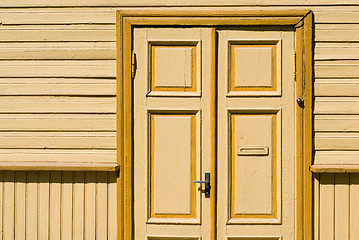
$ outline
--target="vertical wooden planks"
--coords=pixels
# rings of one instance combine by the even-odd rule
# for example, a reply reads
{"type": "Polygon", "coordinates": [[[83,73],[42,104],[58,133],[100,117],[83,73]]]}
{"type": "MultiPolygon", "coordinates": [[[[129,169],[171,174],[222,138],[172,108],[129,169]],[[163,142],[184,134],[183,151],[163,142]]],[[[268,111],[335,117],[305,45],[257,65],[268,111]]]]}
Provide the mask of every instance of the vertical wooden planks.
{"type": "Polygon", "coordinates": [[[38,199],[39,207],[38,212],[39,218],[38,222],[39,226],[38,227],[38,231],[39,239],[49,239],[49,235],[48,228],[49,224],[50,198],[50,191],[49,187],[50,177],[50,172],[46,171],[38,173],[39,177],[39,192],[38,199]]]}
{"type": "Polygon", "coordinates": [[[319,236],[320,232],[319,226],[320,204],[320,174],[314,174],[313,179],[314,177],[314,182],[313,180],[314,186],[314,206],[313,204],[314,210],[314,232],[314,240],[319,240],[319,236]]]}
{"type": "Polygon", "coordinates": [[[64,240],[69,240],[73,239],[72,231],[73,211],[73,172],[62,172],[61,198],[61,239],[64,240]]]}
{"type": "Polygon", "coordinates": [[[14,172],[10,171],[5,171],[4,174],[4,188],[3,192],[4,196],[3,215],[3,230],[4,234],[3,239],[6,240],[11,240],[15,238],[15,224],[14,226],[15,218],[14,214],[15,212],[14,203],[15,197],[14,172]]]}
{"type": "Polygon", "coordinates": [[[108,240],[116,240],[117,238],[117,187],[116,185],[117,173],[113,172],[109,172],[108,175],[108,240]]]}
{"type": "Polygon", "coordinates": [[[61,172],[51,172],[50,175],[50,223],[49,227],[50,231],[50,239],[55,240],[60,240],[61,238],[61,232],[60,228],[61,224],[61,213],[60,215],[61,209],[61,181],[62,179],[61,172]]]}
{"type": "Polygon", "coordinates": [[[88,240],[95,240],[96,238],[96,185],[96,173],[94,172],[89,172],[85,173],[85,226],[85,239],[88,240]]]}
{"type": "Polygon", "coordinates": [[[107,239],[107,212],[108,208],[107,205],[108,201],[107,194],[107,172],[98,172],[97,175],[97,182],[96,186],[97,190],[96,199],[96,230],[96,239],[107,239]]]}
{"type": "Polygon", "coordinates": [[[334,227],[335,233],[335,239],[345,240],[349,240],[349,234],[348,230],[349,222],[349,174],[335,174],[335,183],[334,187],[335,199],[334,198],[335,206],[334,205],[335,213],[335,223],[334,227]]]}
{"type": "Polygon", "coordinates": [[[350,239],[359,239],[359,203],[358,205],[359,199],[359,174],[350,174],[350,224],[349,228],[350,234],[350,239]]]}
{"type": "Polygon", "coordinates": [[[320,217],[319,221],[320,235],[319,240],[334,240],[334,184],[334,174],[321,174],[320,179],[320,184],[321,182],[320,189],[320,217]]]}
{"type": "Polygon", "coordinates": [[[28,171],[27,174],[26,198],[26,239],[29,240],[37,240],[38,238],[38,173],[33,171],[28,171]]]}
{"type": "Polygon", "coordinates": [[[64,239],[68,240],[87,239],[108,239],[115,240],[117,236],[117,197],[116,199],[117,190],[116,181],[117,177],[117,173],[113,172],[84,172],[32,171],[28,172],[22,171],[0,171],[0,239],[24,240],[31,239],[41,240],[46,239],[57,240],[64,239]]]}
{"type": "Polygon", "coordinates": [[[84,179],[85,175],[84,172],[75,172],[74,175],[73,197],[73,239],[84,239],[84,211],[85,203],[84,205],[85,199],[85,188],[84,179]]]}
{"type": "Polygon", "coordinates": [[[22,172],[16,172],[15,175],[15,239],[18,240],[25,240],[26,238],[26,230],[25,232],[26,227],[25,216],[24,218],[26,211],[26,172],[20,171],[22,172]]]}

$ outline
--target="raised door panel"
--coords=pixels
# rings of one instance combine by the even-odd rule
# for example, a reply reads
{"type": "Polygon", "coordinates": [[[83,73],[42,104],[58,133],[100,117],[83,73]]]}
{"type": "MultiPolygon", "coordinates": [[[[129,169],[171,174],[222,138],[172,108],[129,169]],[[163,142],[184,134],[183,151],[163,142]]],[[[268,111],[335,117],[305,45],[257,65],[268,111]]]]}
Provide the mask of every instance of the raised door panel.
{"type": "Polygon", "coordinates": [[[278,205],[280,202],[280,196],[277,191],[279,178],[277,169],[279,161],[277,145],[280,138],[280,131],[277,122],[278,114],[280,120],[280,112],[276,113],[242,114],[231,114],[231,168],[231,185],[230,189],[231,201],[230,211],[231,211],[230,221],[235,222],[242,218],[243,219],[261,222],[261,219],[274,219],[278,218],[278,205]]]}
{"type": "Polygon", "coordinates": [[[162,218],[158,221],[162,221],[170,222],[177,218],[184,218],[195,219],[199,216],[197,211],[199,202],[199,198],[194,181],[197,175],[197,166],[199,165],[197,151],[198,146],[197,141],[199,137],[196,129],[199,121],[196,120],[197,116],[194,114],[185,114],[181,115],[169,114],[151,114],[150,121],[150,149],[151,156],[150,163],[150,192],[151,190],[150,199],[151,212],[149,221],[155,222],[157,218],[162,218]]]}

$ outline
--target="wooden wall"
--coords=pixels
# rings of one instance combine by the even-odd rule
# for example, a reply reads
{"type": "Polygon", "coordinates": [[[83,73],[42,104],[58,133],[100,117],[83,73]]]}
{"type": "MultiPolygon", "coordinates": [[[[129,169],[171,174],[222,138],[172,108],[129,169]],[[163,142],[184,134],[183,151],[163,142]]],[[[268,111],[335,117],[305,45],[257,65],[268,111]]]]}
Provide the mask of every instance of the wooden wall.
{"type": "MultiPolygon", "coordinates": [[[[115,136],[115,86],[116,82],[115,57],[115,10],[121,7],[149,6],[230,6],[239,10],[310,9],[314,11],[315,25],[315,164],[359,163],[359,4],[357,0],[296,0],[210,0],[151,0],[51,0],[0,0],[0,161],[32,162],[36,161],[59,162],[93,162],[116,163],[115,136]]],[[[115,214],[116,202],[115,175],[111,173],[51,172],[0,172],[0,239],[96,239],[115,239],[116,226],[115,214]]],[[[359,201],[359,177],[354,174],[322,174],[315,179],[315,223],[316,239],[330,240],[340,235],[340,239],[359,239],[359,210],[354,203],[359,201]]]]}
{"type": "Polygon", "coordinates": [[[117,233],[116,218],[117,220],[116,199],[116,173],[112,172],[64,172],[56,171],[50,172],[46,171],[36,172],[31,171],[26,172],[0,171],[0,217],[0,239],[4,240],[37,239],[71,240],[84,239],[116,239],[117,233]]]}

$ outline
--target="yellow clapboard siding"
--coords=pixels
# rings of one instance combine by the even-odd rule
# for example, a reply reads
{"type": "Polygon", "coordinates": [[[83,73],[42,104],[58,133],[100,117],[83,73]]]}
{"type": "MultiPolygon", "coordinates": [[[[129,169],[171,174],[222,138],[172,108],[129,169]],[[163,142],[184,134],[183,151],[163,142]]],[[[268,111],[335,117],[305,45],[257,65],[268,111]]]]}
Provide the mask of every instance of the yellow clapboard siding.
{"type": "Polygon", "coordinates": [[[358,78],[359,76],[359,61],[353,60],[339,60],[337,61],[316,61],[315,64],[315,77],[318,78],[358,78]]]}
{"type": "Polygon", "coordinates": [[[315,100],[314,110],[314,114],[359,114],[359,98],[353,97],[316,97],[315,100]]]}
{"type": "Polygon", "coordinates": [[[315,31],[315,41],[318,42],[358,42],[359,37],[359,33],[358,29],[320,29],[315,31]]]}
{"type": "Polygon", "coordinates": [[[43,95],[47,96],[52,95],[52,96],[56,95],[81,96],[79,95],[90,96],[116,96],[116,79],[88,78],[0,78],[0,96],[23,95],[43,95]]]}
{"type": "Polygon", "coordinates": [[[76,149],[115,149],[116,143],[116,133],[108,132],[0,132],[0,148],[13,148],[17,149],[26,148],[45,148],[76,149]]]}
{"type": "Polygon", "coordinates": [[[1,44],[0,49],[0,60],[45,60],[62,59],[71,60],[69,59],[80,60],[84,59],[87,60],[97,60],[110,59],[115,60],[115,46],[116,46],[115,42],[45,42],[27,42],[25,43],[5,43],[1,44]]]}
{"type": "Polygon", "coordinates": [[[0,97],[0,113],[115,113],[115,106],[116,99],[113,97],[110,98],[100,97],[93,98],[89,97],[49,97],[46,96],[42,97],[0,97]]]}
{"type": "Polygon", "coordinates": [[[14,9],[0,10],[0,20],[3,25],[35,24],[114,24],[115,20],[116,10],[115,8],[100,8],[94,9],[90,8],[64,9],[59,8],[55,9],[51,8],[52,9],[14,9]]]}
{"type": "Polygon", "coordinates": [[[314,59],[317,60],[343,60],[347,59],[352,60],[358,60],[359,58],[359,44],[357,43],[317,43],[315,48],[315,52],[314,59]]]}
{"type": "Polygon", "coordinates": [[[77,60],[61,60],[47,61],[43,60],[35,61],[24,61],[21,60],[17,61],[0,61],[0,77],[73,77],[102,78],[106,77],[113,78],[116,76],[116,60],[95,60],[91,61],[77,60]]]}
{"type": "MultiPolygon", "coordinates": [[[[98,7],[87,7],[57,8],[53,6],[52,8],[28,8],[23,9],[17,8],[2,10],[0,10],[0,21],[3,25],[38,24],[114,24],[115,20],[115,13],[118,8],[108,7],[104,8],[98,7]]],[[[314,13],[316,17],[316,23],[358,23],[359,15],[359,6],[326,6],[322,6],[311,6],[310,8],[314,13]]],[[[279,5],[274,7],[270,6],[265,6],[259,7],[255,6],[247,7],[235,7],[239,10],[263,10],[263,7],[268,10],[284,10],[288,8],[279,5]]],[[[303,8],[302,6],[293,6],[290,8],[299,10],[303,8]]],[[[202,6],[202,9],[211,9],[211,7],[202,6]]]]}
{"type": "Polygon", "coordinates": [[[1,26],[0,42],[105,42],[111,42],[115,41],[115,25],[48,25],[37,25],[33,26],[29,25],[29,26],[1,26]]]}
{"type": "Polygon", "coordinates": [[[0,131],[111,131],[116,132],[116,118],[115,114],[108,114],[104,115],[94,114],[45,114],[0,114],[0,131]]]}
{"type": "Polygon", "coordinates": [[[322,8],[321,10],[315,11],[314,9],[315,19],[316,23],[353,23],[357,24],[359,20],[359,12],[357,8],[355,7],[351,9],[347,8],[349,9],[341,10],[341,9],[337,7],[332,7],[335,9],[322,8]]]}
{"type": "Polygon", "coordinates": [[[97,235],[93,232],[98,232],[102,233],[103,239],[115,240],[116,238],[108,229],[116,230],[116,222],[104,222],[107,224],[98,224],[95,229],[89,228],[83,224],[91,216],[87,215],[86,208],[89,200],[94,199],[94,219],[99,219],[102,214],[108,215],[110,210],[116,210],[116,201],[106,201],[107,197],[116,195],[116,174],[92,172],[87,173],[79,172],[22,172],[2,171],[0,175],[4,177],[5,182],[0,184],[0,190],[4,184],[4,188],[0,193],[1,203],[0,208],[0,212],[5,212],[3,220],[7,220],[1,226],[8,230],[3,232],[3,239],[67,239],[72,240],[83,239],[95,239],[97,235]],[[91,185],[94,191],[89,191],[91,185]]]}
{"type": "Polygon", "coordinates": [[[359,132],[359,116],[357,115],[317,115],[314,120],[314,128],[316,132],[355,132],[353,131],[359,132]]]}
{"type": "Polygon", "coordinates": [[[318,150],[359,150],[359,133],[325,133],[320,132],[315,134],[315,149],[318,150]]]}
{"type": "Polygon", "coordinates": [[[50,163],[100,163],[98,164],[105,163],[103,164],[109,163],[116,164],[116,150],[73,150],[65,149],[67,150],[37,149],[0,149],[0,162],[21,162],[34,163],[38,162],[43,163],[49,162],[50,163]]]}
{"type": "Polygon", "coordinates": [[[314,85],[314,88],[315,96],[333,97],[344,96],[350,97],[353,96],[359,96],[359,78],[357,79],[317,79],[314,85]]]}
{"type": "Polygon", "coordinates": [[[335,151],[328,150],[324,151],[316,151],[314,157],[314,164],[317,165],[324,165],[345,164],[359,164],[359,151],[335,151]]]}
{"type": "Polygon", "coordinates": [[[195,2],[188,0],[173,0],[164,2],[160,0],[151,1],[145,0],[134,0],[122,2],[119,2],[115,0],[109,0],[105,1],[97,0],[89,0],[85,3],[80,0],[73,1],[69,0],[55,0],[50,3],[45,0],[30,0],[25,2],[25,3],[20,0],[3,0],[0,6],[15,7],[45,7],[52,6],[50,7],[69,6],[82,6],[86,7],[93,6],[107,6],[105,7],[114,6],[181,6],[185,5],[192,6],[201,6],[205,5],[209,6],[213,5],[216,6],[220,5],[224,6],[228,5],[231,6],[236,5],[241,6],[246,5],[250,6],[257,5],[267,5],[271,6],[275,5],[278,6],[282,5],[299,6],[297,5],[308,6],[321,4],[324,5],[339,5],[348,5],[357,4],[357,1],[353,0],[347,0],[343,2],[339,0],[318,0],[312,1],[300,0],[296,1],[284,0],[279,0],[274,3],[269,0],[248,0],[242,1],[220,0],[214,0],[208,1],[200,0],[195,2]]]}

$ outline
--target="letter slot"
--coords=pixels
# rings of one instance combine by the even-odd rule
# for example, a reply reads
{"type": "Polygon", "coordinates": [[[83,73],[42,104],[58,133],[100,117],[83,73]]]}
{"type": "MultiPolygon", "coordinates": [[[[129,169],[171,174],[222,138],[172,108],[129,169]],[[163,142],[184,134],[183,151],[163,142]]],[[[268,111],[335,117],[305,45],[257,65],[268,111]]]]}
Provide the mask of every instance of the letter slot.
{"type": "Polygon", "coordinates": [[[265,156],[269,155],[269,147],[265,146],[246,146],[244,147],[238,147],[237,150],[237,155],[242,156],[265,156]]]}

